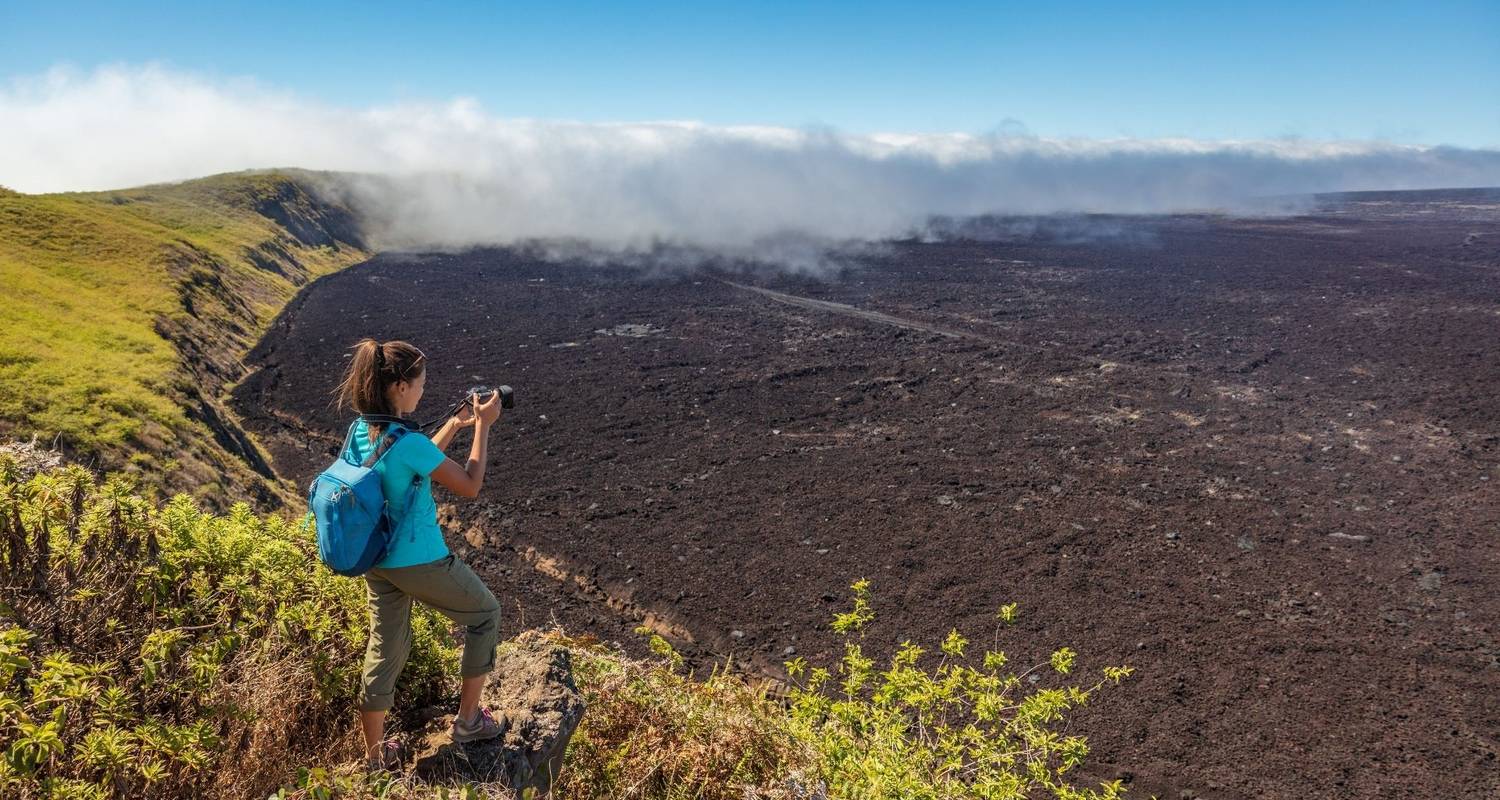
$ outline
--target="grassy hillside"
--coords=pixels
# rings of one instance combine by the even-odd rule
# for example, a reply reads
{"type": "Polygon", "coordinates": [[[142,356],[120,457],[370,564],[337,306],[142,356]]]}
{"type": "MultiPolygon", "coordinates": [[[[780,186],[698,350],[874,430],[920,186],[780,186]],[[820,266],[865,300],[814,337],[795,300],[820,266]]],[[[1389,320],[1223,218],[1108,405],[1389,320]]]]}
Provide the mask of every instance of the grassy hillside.
{"type": "Polygon", "coordinates": [[[298,289],[310,280],[368,258],[352,213],[318,195],[312,173],[288,171],[222,175],[193,181],[110,192],[28,195],[0,190],[0,281],[7,299],[0,307],[0,436],[55,441],[72,459],[101,468],[138,473],[147,487],[189,491],[211,506],[224,508],[240,497],[270,503],[282,492],[259,453],[216,400],[222,386],[240,376],[239,357],[298,289]]]}

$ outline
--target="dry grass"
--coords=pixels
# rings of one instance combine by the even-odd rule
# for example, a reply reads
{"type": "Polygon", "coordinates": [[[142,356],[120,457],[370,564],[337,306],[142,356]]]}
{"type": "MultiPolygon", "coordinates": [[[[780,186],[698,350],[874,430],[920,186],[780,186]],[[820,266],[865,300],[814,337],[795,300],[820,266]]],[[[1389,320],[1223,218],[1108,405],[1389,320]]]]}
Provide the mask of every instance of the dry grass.
{"type": "Polygon", "coordinates": [[[784,705],[740,676],[718,670],[706,680],[693,680],[677,670],[670,653],[660,662],[635,661],[583,640],[570,640],[575,667],[591,708],[571,745],[559,789],[564,798],[699,798],[703,800],[736,800],[788,797],[798,775],[812,768],[812,750],[792,732],[784,705]]]}

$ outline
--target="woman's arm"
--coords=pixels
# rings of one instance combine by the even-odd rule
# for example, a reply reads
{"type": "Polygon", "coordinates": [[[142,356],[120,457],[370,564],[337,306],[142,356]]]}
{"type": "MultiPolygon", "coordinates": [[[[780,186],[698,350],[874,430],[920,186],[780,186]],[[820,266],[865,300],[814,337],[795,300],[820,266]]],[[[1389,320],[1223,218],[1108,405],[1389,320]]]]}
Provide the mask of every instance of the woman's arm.
{"type": "Polygon", "coordinates": [[[453,416],[446,420],[441,428],[430,438],[439,450],[446,450],[457,431],[465,427],[470,427],[475,419],[472,406],[464,406],[453,416]]]}
{"type": "Polygon", "coordinates": [[[488,433],[491,427],[500,417],[500,403],[498,391],[486,403],[477,403],[475,407],[474,434],[467,463],[462,467],[452,459],[446,459],[431,474],[432,480],[460,496],[468,498],[476,497],[483,485],[487,454],[488,433]]]}
{"type": "Polygon", "coordinates": [[[441,450],[446,450],[458,430],[466,425],[455,416],[446,420],[439,430],[431,437],[432,442],[441,450]]]}

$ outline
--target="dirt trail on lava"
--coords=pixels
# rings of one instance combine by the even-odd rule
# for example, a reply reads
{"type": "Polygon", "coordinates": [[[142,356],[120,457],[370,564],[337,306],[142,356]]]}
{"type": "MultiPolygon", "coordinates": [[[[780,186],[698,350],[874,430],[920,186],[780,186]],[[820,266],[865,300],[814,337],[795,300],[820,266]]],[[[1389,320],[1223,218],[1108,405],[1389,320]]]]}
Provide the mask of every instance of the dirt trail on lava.
{"type": "Polygon", "coordinates": [[[760,287],[725,281],[727,285],[763,296],[780,303],[818,311],[824,311],[900,328],[931,333],[950,338],[972,338],[984,341],[991,341],[986,337],[977,334],[950,330],[936,326],[883,313],[859,308],[842,303],[797,296],[760,287]]]}
{"type": "Polygon", "coordinates": [[[1471,236],[1500,227],[1500,194],[1463,192],[1358,197],[1306,217],[1276,220],[1156,219],[1150,244],[906,243],[834,279],[697,275],[647,281],[629,270],[540,263],[508,250],[378,259],[310,286],[249,358],[258,370],[235,391],[236,407],[286,476],[302,481],[327,461],[346,422],[327,405],[347,345],[359,335],[412,339],[430,354],[427,394],[434,409],[477,379],[516,385],[520,404],[494,433],[488,482],[479,500],[444,507],[450,542],[486,576],[511,610],[508,631],[553,620],[637,646],[629,629],[644,622],[673,637],[701,661],[724,657],[773,676],[791,651],[826,665],[840,653],[826,623],[855,577],[872,579],[878,616],[866,648],[888,652],[903,638],[933,645],[954,626],[990,647],[996,607],[1017,600],[1023,620],[996,640],[1016,660],[1040,660],[1061,644],[1076,648],[1084,674],[1128,662],[1138,675],[1101,696],[1076,719],[1094,749],[1093,777],[1126,776],[1140,797],[1488,797],[1500,792],[1500,371],[1500,237],[1471,236]]]}

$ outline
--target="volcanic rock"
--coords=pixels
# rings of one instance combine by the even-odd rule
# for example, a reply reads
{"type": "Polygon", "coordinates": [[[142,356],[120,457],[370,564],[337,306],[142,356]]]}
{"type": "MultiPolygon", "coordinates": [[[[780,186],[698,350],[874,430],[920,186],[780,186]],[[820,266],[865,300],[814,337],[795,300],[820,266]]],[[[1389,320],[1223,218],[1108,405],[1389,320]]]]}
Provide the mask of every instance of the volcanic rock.
{"type": "Polygon", "coordinates": [[[471,782],[495,784],[518,792],[531,788],[545,795],[561,768],[565,749],[585,710],[585,701],[574,680],[568,650],[531,632],[501,646],[492,679],[484,691],[482,702],[506,722],[503,734],[492,740],[462,744],[452,743],[448,725],[452,721],[445,717],[427,735],[415,758],[414,775],[429,783],[456,784],[471,782]]]}

